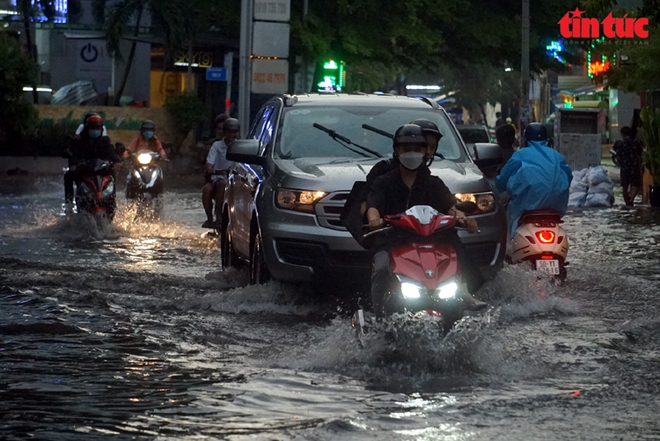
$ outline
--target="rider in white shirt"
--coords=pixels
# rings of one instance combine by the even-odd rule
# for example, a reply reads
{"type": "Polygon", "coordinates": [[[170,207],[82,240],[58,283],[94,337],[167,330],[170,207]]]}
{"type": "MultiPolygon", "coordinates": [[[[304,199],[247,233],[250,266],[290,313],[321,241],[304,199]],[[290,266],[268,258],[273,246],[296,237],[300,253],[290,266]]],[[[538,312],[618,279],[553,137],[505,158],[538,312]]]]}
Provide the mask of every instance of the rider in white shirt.
{"type": "Polygon", "coordinates": [[[207,219],[202,226],[204,228],[219,228],[221,220],[221,209],[224,196],[224,191],[228,176],[229,171],[235,163],[226,159],[226,154],[228,146],[239,137],[240,125],[238,120],[234,118],[228,118],[223,124],[223,138],[213,143],[207,156],[206,163],[206,173],[211,177],[211,182],[204,185],[202,199],[207,219]],[[215,223],[213,220],[213,214],[215,212],[215,223]],[[215,200],[215,210],[213,205],[215,200]]]}

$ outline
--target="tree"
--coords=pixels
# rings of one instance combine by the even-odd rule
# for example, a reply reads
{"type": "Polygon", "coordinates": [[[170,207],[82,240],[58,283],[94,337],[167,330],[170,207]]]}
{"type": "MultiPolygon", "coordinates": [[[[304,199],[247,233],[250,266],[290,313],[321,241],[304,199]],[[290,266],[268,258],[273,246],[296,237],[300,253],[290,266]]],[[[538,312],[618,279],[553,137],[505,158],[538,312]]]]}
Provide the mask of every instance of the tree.
{"type": "MultiPolygon", "coordinates": [[[[648,91],[660,89],[660,78],[658,74],[660,70],[660,0],[646,0],[641,8],[624,9],[618,8],[613,11],[615,16],[620,17],[626,14],[630,17],[645,17],[649,19],[648,31],[650,36],[644,40],[636,40],[631,44],[617,48],[618,61],[609,71],[605,72],[599,80],[606,81],[612,88],[620,88],[628,92],[634,92],[641,95],[648,91]]],[[[604,15],[611,6],[607,0],[599,0],[604,3],[596,2],[593,8],[596,14],[604,15]]]]}
{"type": "MultiPolygon", "coordinates": [[[[309,0],[309,13],[303,19],[299,4],[292,4],[291,33],[291,47],[293,53],[315,61],[333,57],[345,60],[348,72],[357,65],[362,73],[377,76],[368,83],[392,81],[401,74],[417,72],[437,72],[448,66],[459,70],[468,69],[475,64],[501,67],[510,66],[519,71],[521,43],[521,5],[519,0],[414,0],[403,2],[392,0],[342,0],[334,2],[309,0]],[[378,69],[387,65],[387,70],[378,69]]],[[[530,64],[533,71],[551,67],[562,69],[560,65],[546,55],[545,50],[548,40],[556,39],[558,32],[557,19],[580,4],[578,0],[558,0],[551,2],[534,2],[531,6],[530,64]]]]}
{"type": "Polygon", "coordinates": [[[192,129],[198,124],[205,121],[208,114],[208,110],[202,100],[192,93],[184,93],[182,94],[174,95],[167,97],[164,106],[172,119],[175,138],[173,142],[173,156],[180,154],[182,144],[192,129]]]}
{"type": "Polygon", "coordinates": [[[120,49],[121,42],[126,36],[132,23],[132,42],[123,76],[119,88],[115,92],[114,105],[118,106],[127,82],[134,58],[141,24],[145,14],[149,14],[151,21],[154,36],[162,39],[166,53],[170,58],[174,52],[181,49],[184,41],[188,40],[188,35],[196,14],[191,14],[191,5],[199,2],[197,1],[172,0],[168,1],[152,0],[121,0],[108,6],[106,0],[94,0],[93,5],[94,14],[98,23],[105,23],[108,52],[119,59],[123,59],[120,49]]]}
{"type": "Polygon", "coordinates": [[[26,84],[34,83],[37,70],[36,65],[20,48],[17,40],[5,32],[0,32],[0,146],[7,148],[19,145],[19,136],[29,131],[36,124],[37,113],[33,105],[23,98],[22,87],[26,84]]]}

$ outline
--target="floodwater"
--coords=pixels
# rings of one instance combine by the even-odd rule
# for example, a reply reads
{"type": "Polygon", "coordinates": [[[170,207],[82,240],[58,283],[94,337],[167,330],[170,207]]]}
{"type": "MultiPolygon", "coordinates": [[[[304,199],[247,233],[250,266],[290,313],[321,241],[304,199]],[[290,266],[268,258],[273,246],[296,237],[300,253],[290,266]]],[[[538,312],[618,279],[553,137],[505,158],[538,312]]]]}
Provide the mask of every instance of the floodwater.
{"type": "Polygon", "coordinates": [[[396,341],[371,333],[364,348],[357,345],[350,327],[350,312],[340,293],[322,293],[311,287],[271,283],[249,287],[244,270],[221,270],[218,243],[199,227],[204,220],[198,178],[169,182],[162,219],[152,222],[140,221],[122,197],[115,224],[100,227],[83,216],[61,217],[62,186],[59,177],[0,179],[0,438],[52,440],[367,440],[607,440],[660,439],[659,407],[660,401],[660,338],[658,248],[660,237],[660,215],[649,208],[573,210],[564,219],[570,242],[568,280],[561,287],[518,266],[507,266],[478,293],[492,305],[487,313],[467,318],[445,340],[439,341],[434,327],[423,322],[400,329],[396,341]]]}

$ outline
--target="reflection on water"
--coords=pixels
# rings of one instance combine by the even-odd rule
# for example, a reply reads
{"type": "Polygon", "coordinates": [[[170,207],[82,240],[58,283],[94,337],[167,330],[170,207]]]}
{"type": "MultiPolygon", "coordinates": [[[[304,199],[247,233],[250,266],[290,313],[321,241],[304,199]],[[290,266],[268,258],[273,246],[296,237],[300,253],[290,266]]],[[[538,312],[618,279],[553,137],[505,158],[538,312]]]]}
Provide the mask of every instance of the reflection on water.
{"type": "MultiPolygon", "coordinates": [[[[655,366],[659,360],[656,253],[660,232],[657,213],[646,209],[574,210],[564,220],[571,242],[568,282],[560,286],[524,266],[507,266],[477,294],[492,306],[486,313],[467,318],[443,341],[433,320],[400,321],[395,333],[375,331],[360,346],[350,325],[349,313],[321,295],[314,286],[273,283],[249,286],[245,269],[221,270],[218,244],[199,227],[204,218],[198,192],[166,192],[164,213],[157,219],[145,219],[120,198],[116,222],[99,226],[83,216],[60,217],[60,188],[52,196],[0,195],[0,289],[0,397],[3,403],[1,439],[226,439],[239,440],[292,439],[350,440],[585,439],[597,437],[625,438],[631,434],[630,421],[635,421],[635,434],[648,437],[658,435],[655,401],[660,388],[655,366]]],[[[325,290],[340,297],[335,286],[325,290]]]]}

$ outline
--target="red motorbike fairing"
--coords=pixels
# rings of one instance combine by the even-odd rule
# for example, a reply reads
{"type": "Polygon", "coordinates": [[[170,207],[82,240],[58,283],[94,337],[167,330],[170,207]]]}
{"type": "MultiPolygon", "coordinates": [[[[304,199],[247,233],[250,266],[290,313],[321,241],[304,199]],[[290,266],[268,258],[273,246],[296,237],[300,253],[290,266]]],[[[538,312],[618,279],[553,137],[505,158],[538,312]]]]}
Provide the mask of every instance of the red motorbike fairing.
{"type": "Polygon", "coordinates": [[[431,236],[436,233],[454,227],[456,222],[454,217],[436,214],[430,218],[428,223],[423,223],[413,215],[405,214],[390,216],[385,216],[385,221],[396,227],[412,231],[421,239],[414,242],[401,245],[391,249],[391,266],[393,274],[399,274],[422,283],[426,288],[432,291],[443,281],[458,275],[459,271],[457,256],[454,248],[441,240],[434,240],[431,236]]]}
{"type": "Polygon", "coordinates": [[[417,235],[425,237],[429,236],[438,231],[444,230],[455,226],[455,220],[452,216],[438,215],[433,216],[430,223],[422,224],[418,219],[411,215],[401,214],[403,215],[384,216],[384,220],[398,227],[414,231],[417,235]]]}
{"type": "Polygon", "coordinates": [[[435,290],[442,281],[447,280],[459,274],[459,267],[456,253],[454,249],[451,245],[444,243],[435,243],[431,241],[423,243],[417,243],[407,244],[393,248],[391,252],[391,266],[393,274],[399,274],[420,282],[429,290],[435,290]]]}
{"type": "Polygon", "coordinates": [[[102,203],[103,197],[102,193],[104,189],[113,178],[109,175],[100,177],[98,176],[87,177],[82,180],[89,185],[95,195],[94,206],[93,204],[92,211],[95,213],[103,212],[106,211],[106,207],[102,203]],[[100,185],[97,185],[96,179],[100,178],[100,185]]]}

